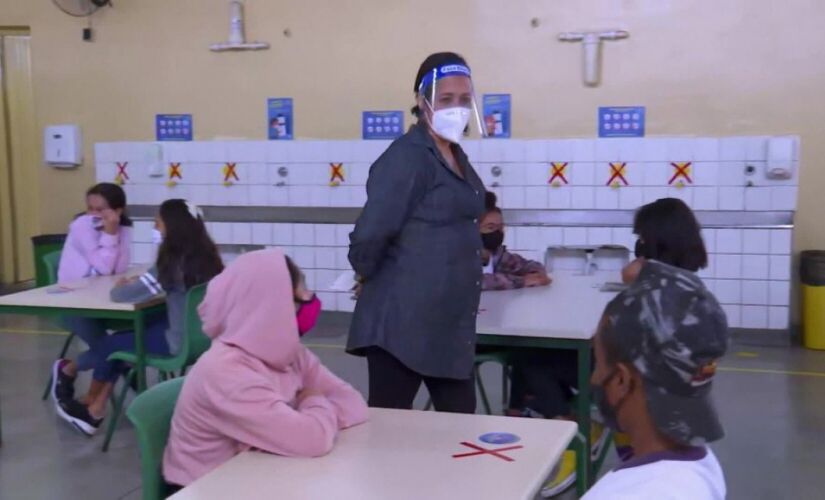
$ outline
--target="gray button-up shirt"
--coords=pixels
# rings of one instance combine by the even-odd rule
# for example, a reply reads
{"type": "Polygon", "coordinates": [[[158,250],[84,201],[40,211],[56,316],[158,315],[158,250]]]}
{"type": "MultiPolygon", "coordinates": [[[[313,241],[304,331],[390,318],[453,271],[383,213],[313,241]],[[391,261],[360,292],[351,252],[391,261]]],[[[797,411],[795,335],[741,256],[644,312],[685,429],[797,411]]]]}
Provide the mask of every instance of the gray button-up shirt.
{"type": "Polygon", "coordinates": [[[389,352],[409,368],[425,376],[461,379],[470,378],[474,357],[476,316],[479,302],[481,273],[480,254],[481,244],[478,221],[484,209],[484,186],[460,147],[453,146],[456,160],[463,167],[464,179],[455,174],[437,150],[425,127],[417,125],[397,141],[372,165],[367,185],[368,200],[350,236],[349,260],[356,272],[365,279],[352,322],[347,347],[349,353],[364,355],[366,348],[377,346],[389,352]]]}

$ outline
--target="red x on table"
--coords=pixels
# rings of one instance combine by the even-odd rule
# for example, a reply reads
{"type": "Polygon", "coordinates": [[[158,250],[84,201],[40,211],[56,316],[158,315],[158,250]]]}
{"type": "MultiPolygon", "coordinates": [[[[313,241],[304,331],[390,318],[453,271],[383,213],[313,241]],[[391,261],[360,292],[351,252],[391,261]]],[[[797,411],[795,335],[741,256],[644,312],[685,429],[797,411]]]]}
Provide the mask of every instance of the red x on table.
{"type": "Polygon", "coordinates": [[[508,456],[499,453],[501,452],[523,448],[522,445],[509,446],[495,449],[486,449],[469,442],[461,442],[460,444],[478,451],[455,454],[451,456],[454,458],[460,458],[481,455],[489,454],[506,461],[511,462],[516,460],[508,456]]]}

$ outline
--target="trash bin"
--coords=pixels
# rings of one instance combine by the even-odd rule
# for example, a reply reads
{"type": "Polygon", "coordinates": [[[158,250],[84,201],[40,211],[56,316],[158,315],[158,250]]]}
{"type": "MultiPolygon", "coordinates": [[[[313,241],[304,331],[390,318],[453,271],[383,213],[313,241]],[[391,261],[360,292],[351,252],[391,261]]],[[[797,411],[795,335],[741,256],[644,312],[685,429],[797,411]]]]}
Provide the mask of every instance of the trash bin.
{"type": "Polygon", "coordinates": [[[49,284],[48,271],[43,260],[43,256],[51,252],[60,250],[62,249],[66,238],[66,234],[47,234],[35,236],[31,238],[32,242],[33,250],[35,273],[35,283],[37,287],[45,286],[49,284]]]}
{"type": "Polygon", "coordinates": [[[804,346],[810,349],[825,350],[825,251],[820,250],[801,251],[800,258],[800,273],[801,289],[803,342],[804,346]]]}

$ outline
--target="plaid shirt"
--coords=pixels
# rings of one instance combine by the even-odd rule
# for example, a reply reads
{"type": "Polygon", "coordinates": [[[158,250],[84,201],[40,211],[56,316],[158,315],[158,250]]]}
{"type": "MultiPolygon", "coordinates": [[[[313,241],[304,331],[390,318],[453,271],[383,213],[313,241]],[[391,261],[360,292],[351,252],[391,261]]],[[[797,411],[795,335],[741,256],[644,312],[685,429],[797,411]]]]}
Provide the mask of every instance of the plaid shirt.
{"type": "Polygon", "coordinates": [[[537,272],[546,272],[544,265],[538,262],[526,259],[517,254],[508,251],[503,245],[493,257],[493,273],[484,272],[482,280],[482,290],[505,290],[523,288],[525,285],[525,276],[537,272]]]}

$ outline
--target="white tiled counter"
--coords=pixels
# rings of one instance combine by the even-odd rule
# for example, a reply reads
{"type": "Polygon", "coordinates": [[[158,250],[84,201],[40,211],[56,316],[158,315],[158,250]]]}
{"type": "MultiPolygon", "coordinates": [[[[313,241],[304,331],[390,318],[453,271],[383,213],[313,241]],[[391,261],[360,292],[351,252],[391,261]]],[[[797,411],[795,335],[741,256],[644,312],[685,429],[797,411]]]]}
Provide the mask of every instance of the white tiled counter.
{"type": "MultiPolygon", "coordinates": [[[[505,242],[511,249],[541,261],[549,247],[612,244],[633,248],[635,240],[628,223],[617,225],[607,220],[598,225],[599,214],[627,211],[665,196],[680,198],[698,212],[720,212],[735,221],[738,214],[785,213],[789,222],[796,205],[798,158],[793,161],[794,176],[786,180],[769,180],[765,174],[767,137],[730,137],[722,138],[692,138],[521,140],[466,141],[464,147],[487,187],[499,195],[500,204],[506,211],[539,210],[592,212],[596,224],[562,223],[512,226],[507,232],[505,242]]],[[[122,182],[131,205],[155,206],[169,198],[185,198],[209,207],[312,207],[323,207],[333,215],[338,209],[362,207],[366,199],[365,187],[370,165],[390,144],[383,141],[310,141],[276,142],[250,141],[244,142],[134,143],[103,143],[96,146],[97,180],[122,182]]],[[[784,330],[788,327],[791,267],[791,225],[738,226],[708,226],[703,232],[710,256],[710,266],[700,274],[726,309],[732,327],[784,330]]],[[[209,231],[220,245],[281,246],[305,270],[310,286],[317,289],[327,309],[351,311],[354,304],[347,295],[323,292],[339,273],[350,268],[346,256],[351,224],[263,222],[241,216],[229,222],[209,222],[209,231]]],[[[134,248],[135,261],[144,262],[152,259],[151,221],[137,221],[134,248]]]]}

